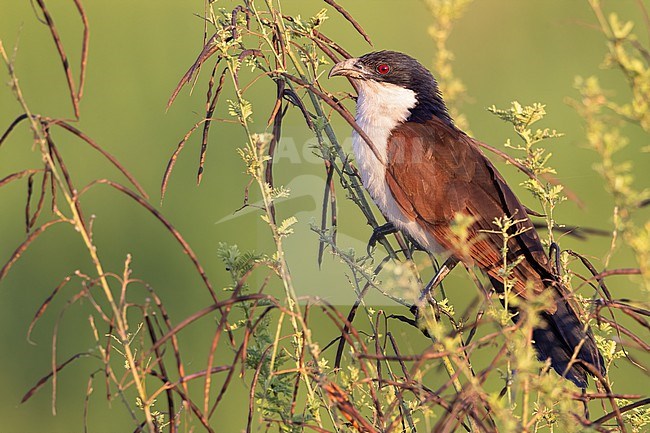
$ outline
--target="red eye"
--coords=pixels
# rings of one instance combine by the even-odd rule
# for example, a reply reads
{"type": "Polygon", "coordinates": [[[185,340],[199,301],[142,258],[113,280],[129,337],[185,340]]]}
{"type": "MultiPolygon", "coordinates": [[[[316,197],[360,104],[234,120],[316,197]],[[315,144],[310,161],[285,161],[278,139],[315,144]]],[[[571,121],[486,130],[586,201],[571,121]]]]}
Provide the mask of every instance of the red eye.
{"type": "Polygon", "coordinates": [[[386,64],[380,64],[377,68],[377,72],[380,74],[384,75],[388,73],[390,70],[390,66],[386,64]]]}

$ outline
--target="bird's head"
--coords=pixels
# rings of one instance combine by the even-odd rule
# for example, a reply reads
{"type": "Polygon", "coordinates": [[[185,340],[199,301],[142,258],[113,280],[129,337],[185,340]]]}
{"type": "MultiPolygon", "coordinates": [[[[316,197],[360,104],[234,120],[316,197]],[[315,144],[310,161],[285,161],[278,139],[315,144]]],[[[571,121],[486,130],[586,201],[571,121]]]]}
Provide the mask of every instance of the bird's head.
{"type": "Polygon", "coordinates": [[[387,102],[380,94],[398,91],[403,88],[405,96],[410,95],[415,98],[415,104],[410,109],[409,121],[426,122],[434,115],[449,124],[453,125],[435,79],[427,69],[415,59],[403,53],[392,51],[379,51],[366,54],[358,58],[351,58],[338,63],[333,67],[329,74],[330,78],[336,76],[346,76],[356,83],[360,96],[376,96],[377,103],[387,102]]]}

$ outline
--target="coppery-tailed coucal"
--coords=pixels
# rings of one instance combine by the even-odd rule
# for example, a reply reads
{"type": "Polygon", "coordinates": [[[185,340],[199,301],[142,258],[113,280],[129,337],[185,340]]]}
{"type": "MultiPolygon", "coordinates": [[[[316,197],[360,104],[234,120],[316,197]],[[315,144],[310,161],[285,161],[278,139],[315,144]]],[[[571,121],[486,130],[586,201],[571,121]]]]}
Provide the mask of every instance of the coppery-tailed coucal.
{"type": "Polygon", "coordinates": [[[511,293],[524,299],[531,293],[552,292],[553,304],[540,314],[541,324],[533,332],[533,342],[541,360],[549,359],[554,370],[582,388],[586,387],[589,370],[583,363],[591,364],[600,374],[605,374],[604,362],[592,334],[580,320],[572,303],[572,295],[553,272],[539,237],[524,207],[488,158],[484,155],[476,141],[457,128],[450,116],[435,79],[427,69],[410,56],[395,51],[379,51],[343,61],[333,67],[329,76],[345,76],[352,80],[358,92],[356,121],[369,140],[354,131],[353,150],[364,186],[387,219],[428,251],[434,253],[447,252],[466,265],[478,267],[487,275],[498,292],[503,292],[503,236],[495,231],[494,219],[508,216],[517,221],[513,231],[522,232],[508,241],[507,261],[517,263],[512,273],[514,285],[511,293]],[[452,228],[457,214],[473,218],[466,243],[462,242],[452,228]]]}

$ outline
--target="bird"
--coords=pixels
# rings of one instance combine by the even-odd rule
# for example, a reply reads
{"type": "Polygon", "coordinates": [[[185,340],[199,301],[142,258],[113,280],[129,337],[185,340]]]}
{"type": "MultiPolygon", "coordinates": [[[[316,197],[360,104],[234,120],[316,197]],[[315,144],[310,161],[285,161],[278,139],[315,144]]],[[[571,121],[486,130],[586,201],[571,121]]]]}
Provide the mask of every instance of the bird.
{"type": "MultiPolygon", "coordinates": [[[[539,360],[549,360],[553,370],[580,388],[586,389],[589,375],[606,375],[605,364],[596,344],[592,331],[581,321],[569,290],[556,274],[525,208],[496,168],[480,149],[479,142],[458,128],[451,117],[433,74],[413,57],[400,52],[383,50],[344,60],[334,65],[328,77],[346,76],[358,91],[355,121],[363,134],[354,129],[352,147],[358,171],[364,186],[391,226],[407,234],[421,248],[433,254],[449,253],[451,268],[457,262],[480,269],[487,276],[498,293],[504,293],[502,249],[505,237],[494,226],[495,218],[509,217],[516,222],[512,230],[514,234],[507,242],[507,262],[515,264],[510,277],[514,285],[510,293],[525,302],[530,293],[551,293],[552,302],[539,315],[539,325],[533,329],[532,338],[539,360]],[[453,226],[459,216],[470,219],[466,241],[462,242],[453,226]]],[[[513,311],[512,320],[516,322],[521,319],[515,307],[509,306],[513,311]]]]}

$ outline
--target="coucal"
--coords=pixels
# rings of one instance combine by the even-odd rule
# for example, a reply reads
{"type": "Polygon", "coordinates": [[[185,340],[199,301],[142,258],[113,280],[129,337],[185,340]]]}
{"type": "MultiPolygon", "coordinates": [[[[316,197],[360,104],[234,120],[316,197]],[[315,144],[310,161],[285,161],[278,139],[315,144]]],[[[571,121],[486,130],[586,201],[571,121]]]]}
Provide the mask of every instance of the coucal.
{"type": "Polygon", "coordinates": [[[604,376],[605,366],[592,334],[580,320],[572,303],[571,294],[554,273],[539,237],[524,207],[488,158],[484,155],[476,141],[455,126],[432,74],[415,59],[402,53],[391,51],[378,51],[356,58],[350,58],[335,65],[329,75],[349,77],[357,89],[356,122],[369,140],[354,131],[353,150],[363,184],[388,221],[411,237],[418,244],[431,253],[448,252],[454,260],[480,268],[490,279],[496,291],[503,293],[502,256],[503,236],[495,231],[494,219],[506,216],[518,221],[513,230],[522,232],[509,240],[507,258],[509,264],[521,260],[512,271],[514,287],[511,293],[524,299],[531,293],[551,292],[554,302],[540,315],[541,325],[533,331],[534,346],[541,360],[549,359],[554,370],[582,388],[586,388],[589,369],[583,363],[590,364],[604,376]],[[473,218],[468,237],[464,243],[453,230],[455,218],[458,214],[473,218]]]}

